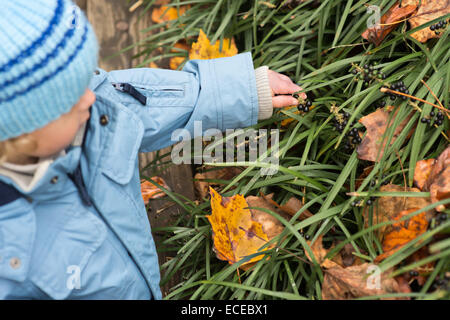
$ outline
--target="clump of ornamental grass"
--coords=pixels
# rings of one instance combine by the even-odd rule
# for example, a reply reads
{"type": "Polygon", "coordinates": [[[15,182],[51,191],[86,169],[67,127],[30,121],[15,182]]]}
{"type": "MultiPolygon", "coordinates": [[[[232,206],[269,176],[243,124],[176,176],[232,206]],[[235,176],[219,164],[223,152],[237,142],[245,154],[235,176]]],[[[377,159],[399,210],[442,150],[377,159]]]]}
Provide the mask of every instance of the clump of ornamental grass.
{"type": "MultiPolygon", "coordinates": [[[[240,52],[252,51],[255,67],[266,65],[271,69],[287,75],[304,89],[312,103],[302,104],[301,109],[309,112],[295,113],[295,109],[276,112],[272,118],[258,123],[253,128],[271,128],[280,130],[279,171],[271,176],[262,176],[258,164],[246,166],[242,173],[226,181],[218,191],[224,196],[269,194],[273,192],[275,202],[282,203],[293,196],[297,197],[314,216],[304,220],[283,220],[284,231],[268,254],[249,270],[237,272],[240,263],[232,265],[217,259],[213,251],[212,232],[206,216],[212,213],[208,199],[195,202],[168,191],[169,198],[184,209],[175,224],[154,230],[166,237],[159,250],[172,252],[173,258],[161,265],[163,286],[177,274],[178,283],[166,294],[167,299],[322,299],[321,286],[325,274],[319,266],[305,262],[304,234],[314,240],[325,234],[324,240],[337,246],[334,252],[348,244],[360,249],[352,254],[365,262],[371,262],[382,253],[382,245],[375,235],[379,226],[366,227],[362,212],[366,202],[373,203],[381,194],[377,188],[387,182],[412,188],[415,167],[418,160],[435,158],[448,146],[449,120],[428,104],[423,104],[411,118],[403,131],[392,144],[387,144],[379,162],[369,162],[358,159],[355,148],[364,134],[358,120],[379,108],[392,104],[398,111],[399,121],[405,119],[413,109],[412,100],[379,91],[383,86],[436,104],[433,94],[448,108],[450,87],[450,48],[449,33],[444,24],[432,24],[433,29],[441,31],[441,37],[422,44],[411,37],[404,21],[377,47],[360,37],[367,24],[366,1],[346,2],[328,0],[298,2],[282,5],[283,1],[203,0],[187,2],[192,6],[178,19],[149,27],[144,31],[160,30],[138,45],[146,58],[141,66],[145,66],[171,52],[175,44],[182,39],[195,39],[202,28],[212,42],[233,37],[240,52]],[[295,119],[287,126],[281,126],[282,121],[288,118],[295,119]],[[368,166],[372,166],[370,173],[359,179],[368,166]],[[432,128],[424,124],[433,122],[438,126],[432,128]],[[349,192],[357,192],[359,196],[348,196],[349,192]],[[422,84],[422,78],[433,92],[422,84]],[[161,47],[162,53],[154,54],[161,47]]],[[[418,299],[449,299],[440,289],[449,269],[450,245],[446,236],[450,230],[450,219],[441,219],[438,227],[427,230],[420,243],[409,244],[378,264],[382,272],[394,267],[398,275],[430,262],[434,263],[425,283],[408,294],[390,295],[418,299]],[[430,244],[438,233],[443,240],[433,243],[436,250],[426,257],[409,265],[402,265],[414,252],[430,244]]],[[[395,1],[372,1],[388,9],[395,1]]],[[[388,139],[392,139],[394,125],[385,132],[388,139]]],[[[147,0],[142,8],[149,9],[154,2],[147,0]]],[[[183,1],[172,1],[169,6],[181,6],[183,1]]],[[[188,55],[178,51],[175,55],[188,55]]]]}

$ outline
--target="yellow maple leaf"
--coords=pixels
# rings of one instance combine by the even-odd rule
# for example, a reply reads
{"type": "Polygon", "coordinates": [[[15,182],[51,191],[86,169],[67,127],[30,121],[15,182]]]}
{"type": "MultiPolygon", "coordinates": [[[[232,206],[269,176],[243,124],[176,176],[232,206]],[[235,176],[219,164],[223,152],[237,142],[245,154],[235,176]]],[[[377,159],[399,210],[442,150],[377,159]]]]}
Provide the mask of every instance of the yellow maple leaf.
{"type": "MultiPolygon", "coordinates": [[[[213,232],[214,248],[217,258],[227,261],[231,264],[238,262],[246,256],[260,252],[259,248],[265,244],[268,240],[267,236],[264,232],[260,223],[253,221],[250,209],[245,209],[248,205],[244,197],[238,194],[232,197],[223,197],[212,188],[210,188],[212,213],[211,215],[206,216],[211,224],[213,232]]],[[[259,255],[240,266],[243,266],[261,260],[264,255],[259,255]]]]}
{"type": "Polygon", "coordinates": [[[197,41],[193,43],[189,55],[189,59],[211,59],[225,57],[230,57],[238,54],[238,52],[234,39],[227,38],[223,39],[222,47],[222,51],[219,51],[220,45],[220,40],[218,40],[212,45],[205,34],[201,28],[197,41]]]}

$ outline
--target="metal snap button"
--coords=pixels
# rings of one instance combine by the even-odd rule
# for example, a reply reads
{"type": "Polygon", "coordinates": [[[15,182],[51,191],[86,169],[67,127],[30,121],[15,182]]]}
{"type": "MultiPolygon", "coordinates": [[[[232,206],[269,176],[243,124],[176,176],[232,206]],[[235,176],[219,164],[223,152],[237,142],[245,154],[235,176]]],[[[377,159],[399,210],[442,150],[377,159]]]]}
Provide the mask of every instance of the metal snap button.
{"type": "Polygon", "coordinates": [[[59,178],[57,177],[59,176],[54,176],[51,180],[50,182],[53,184],[56,184],[57,183],[59,178]]]}
{"type": "Polygon", "coordinates": [[[100,71],[99,70],[95,70],[94,73],[95,75],[99,75],[100,73],[100,71]]]}
{"type": "Polygon", "coordinates": [[[101,115],[100,120],[100,124],[103,126],[107,125],[109,123],[109,119],[107,115],[101,115]]]}
{"type": "Polygon", "coordinates": [[[10,264],[11,268],[16,269],[18,269],[21,265],[21,260],[19,259],[20,258],[14,257],[10,259],[10,264]]]}

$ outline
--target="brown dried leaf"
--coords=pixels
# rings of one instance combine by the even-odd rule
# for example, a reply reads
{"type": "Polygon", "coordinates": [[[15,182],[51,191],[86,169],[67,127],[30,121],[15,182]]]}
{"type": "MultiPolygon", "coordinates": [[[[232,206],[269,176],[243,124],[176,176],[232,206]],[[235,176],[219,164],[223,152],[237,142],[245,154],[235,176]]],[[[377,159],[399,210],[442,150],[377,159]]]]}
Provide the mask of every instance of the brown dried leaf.
{"type": "MultiPolygon", "coordinates": [[[[431,202],[434,203],[450,197],[450,145],[440,155],[437,160],[432,159],[419,161],[416,166],[414,177],[414,181],[419,183],[422,187],[422,191],[430,191],[431,198],[431,202]]],[[[440,205],[436,207],[436,211],[441,211],[445,210],[445,205],[440,205]]]]}
{"type": "MultiPolygon", "coordinates": [[[[381,295],[391,293],[400,293],[402,289],[394,278],[388,278],[389,272],[387,272],[380,274],[379,283],[373,281],[377,276],[371,276],[371,272],[374,264],[365,263],[360,265],[343,268],[337,265],[326,270],[322,287],[322,300],[346,300],[376,295],[381,295]]],[[[399,299],[407,299],[405,298],[396,298],[399,299]]]]}
{"type": "MultiPolygon", "coordinates": [[[[277,219],[273,216],[266,212],[256,209],[251,208],[250,211],[251,211],[252,219],[262,225],[263,230],[267,235],[269,240],[270,240],[279,234],[284,230],[283,224],[277,219]]],[[[254,196],[249,196],[244,199],[247,201],[249,207],[254,207],[267,209],[277,213],[283,216],[284,214],[278,209],[270,203],[263,198],[254,196]]]]}
{"type": "Polygon", "coordinates": [[[425,160],[421,160],[416,163],[416,165],[414,173],[414,183],[420,190],[424,190],[426,186],[428,178],[429,178],[433,168],[436,161],[435,159],[429,159],[425,160]]]}
{"type": "MultiPolygon", "coordinates": [[[[394,114],[390,122],[389,123],[390,111],[386,111],[393,107],[389,107],[385,108],[380,108],[376,111],[366,116],[363,117],[358,121],[366,127],[367,133],[360,144],[358,145],[357,150],[358,158],[364,160],[372,161],[376,162],[380,160],[383,154],[387,141],[387,137],[383,137],[388,127],[394,123],[398,110],[394,114]]],[[[395,129],[393,136],[390,143],[392,145],[395,141],[411,118],[413,114],[412,111],[395,129]]],[[[413,130],[410,131],[409,135],[412,135],[413,130]]]]}
{"type": "Polygon", "coordinates": [[[425,190],[429,190],[429,188],[434,181],[444,170],[444,169],[449,167],[450,165],[450,146],[448,146],[440,155],[436,161],[436,162],[429,176],[427,183],[425,187],[425,190]]]}
{"type": "MultiPolygon", "coordinates": [[[[331,260],[325,257],[328,253],[331,250],[335,247],[334,243],[330,248],[326,249],[323,246],[323,234],[317,238],[317,239],[311,246],[311,241],[307,241],[307,244],[310,246],[316,260],[322,268],[329,269],[337,266],[342,267],[347,267],[353,265],[356,261],[356,264],[361,264],[360,258],[356,259],[352,252],[356,252],[351,244],[346,244],[339,254],[335,255],[331,260]],[[352,256],[353,258],[349,257],[352,256]]],[[[306,249],[305,254],[310,261],[313,262],[313,260],[306,249]]]]}
{"type": "Polygon", "coordinates": [[[408,5],[401,7],[397,1],[380,19],[380,24],[390,24],[388,25],[382,25],[377,28],[375,27],[366,29],[363,33],[362,37],[378,46],[390,32],[398,26],[396,22],[400,21],[409,16],[417,9],[417,5],[408,5]]]}
{"type": "MultiPolygon", "coordinates": [[[[412,29],[424,24],[428,22],[450,13],[450,0],[421,0],[421,4],[417,11],[409,20],[410,28],[412,29]]],[[[442,33],[438,35],[428,27],[421,30],[414,32],[411,36],[417,40],[423,43],[427,41],[432,38],[439,38],[442,33]]],[[[408,2],[414,3],[419,6],[419,0],[409,0],[408,2]]]]}
{"type": "MultiPolygon", "coordinates": [[[[413,278],[417,279],[418,284],[422,286],[424,285],[427,279],[429,274],[433,271],[436,261],[431,261],[431,262],[424,264],[421,265],[415,268],[414,270],[418,272],[418,276],[411,277],[408,273],[408,275],[411,279],[413,278]]],[[[407,264],[411,264],[412,263],[417,262],[429,256],[430,256],[429,248],[430,247],[427,246],[423,247],[417,251],[407,259],[407,264]]]]}
{"type": "Polygon", "coordinates": [[[243,170],[237,167],[227,167],[219,169],[217,167],[207,166],[205,168],[206,171],[203,173],[197,173],[194,177],[194,186],[201,198],[206,198],[209,194],[209,187],[219,185],[219,183],[205,181],[201,181],[206,179],[211,180],[229,180],[241,173],[243,170]],[[214,169],[216,170],[209,170],[214,169]]]}
{"type": "MultiPolygon", "coordinates": [[[[270,195],[267,195],[261,194],[263,198],[270,203],[281,210],[282,212],[287,214],[292,217],[293,216],[303,207],[303,205],[300,200],[294,197],[291,197],[284,205],[280,205],[274,201],[270,195]]],[[[302,212],[298,218],[299,220],[303,220],[312,216],[314,215],[308,210],[306,210],[302,212]]]]}
{"type": "MultiPolygon", "coordinates": [[[[435,179],[430,187],[430,193],[431,201],[434,203],[445,199],[450,198],[450,167],[448,167],[435,179]]],[[[445,210],[446,206],[442,205],[438,205],[434,210],[441,212],[445,210]]]]}
{"type": "Polygon", "coordinates": [[[358,265],[362,263],[360,259],[354,255],[353,256],[353,252],[357,252],[351,243],[347,243],[341,251],[340,254],[342,260],[342,264],[344,267],[348,267],[353,265],[356,264],[358,265]]]}

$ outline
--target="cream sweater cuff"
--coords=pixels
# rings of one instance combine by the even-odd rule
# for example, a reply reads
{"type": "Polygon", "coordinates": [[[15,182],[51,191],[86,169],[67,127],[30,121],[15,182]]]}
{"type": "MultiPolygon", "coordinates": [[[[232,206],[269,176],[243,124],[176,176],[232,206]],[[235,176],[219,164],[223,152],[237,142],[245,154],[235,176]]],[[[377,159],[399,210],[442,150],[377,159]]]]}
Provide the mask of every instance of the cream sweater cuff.
{"type": "Polygon", "coordinates": [[[257,88],[259,109],[258,116],[258,120],[262,120],[270,118],[272,116],[273,110],[271,90],[269,83],[268,74],[268,70],[269,70],[268,66],[261,66],[255,70],[256,86],[257,88]]]}

